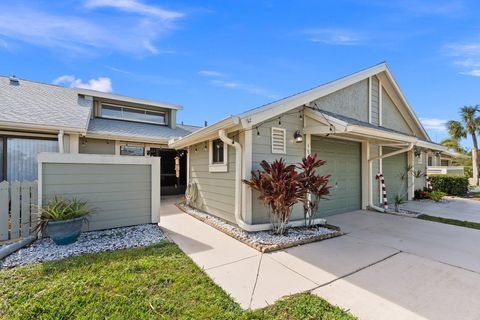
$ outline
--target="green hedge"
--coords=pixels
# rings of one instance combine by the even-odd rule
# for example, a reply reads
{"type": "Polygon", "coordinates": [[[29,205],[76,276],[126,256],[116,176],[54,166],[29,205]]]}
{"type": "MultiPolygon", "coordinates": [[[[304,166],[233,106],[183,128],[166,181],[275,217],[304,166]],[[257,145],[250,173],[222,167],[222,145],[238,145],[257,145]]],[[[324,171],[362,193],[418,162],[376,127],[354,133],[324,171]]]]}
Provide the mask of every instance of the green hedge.
{"type": "Polygon", "coordinates": [[[431,175],[429,177],[431,181],[433,190],[435,191],[439,191],[447,193],[449,195],[463,195],[467,193],[469,184],[468,177],[464,176],[442,175],[431,175]]]}

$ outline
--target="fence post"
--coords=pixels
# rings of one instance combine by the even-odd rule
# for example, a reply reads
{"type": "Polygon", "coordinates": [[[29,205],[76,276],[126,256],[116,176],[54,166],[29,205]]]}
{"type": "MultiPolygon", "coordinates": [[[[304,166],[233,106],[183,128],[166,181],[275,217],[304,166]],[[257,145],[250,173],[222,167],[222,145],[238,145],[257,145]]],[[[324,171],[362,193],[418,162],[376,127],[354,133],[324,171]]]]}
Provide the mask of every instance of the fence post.
{"type": "Polygon", "coordinates": [[[8,232],[9,230],[8,225],[9,227],[9,184],[6,180],[0,183],[0,240],[8,240],[9,236],[8,232]]]}
{"type": "Polygon", "coordinates": [[[11,217],[10,221],[11,231],[10,230],[11,239],[17,239],[20,235],[20,201],[21,191],[20,193],[21,186],[21,182],[16,181],[11,184],[11,217]]]}
{"type": "Polygon", "coordinates": [[[38,181],[34,181],[32,182],[31,195],[31,211],[30,228],[31,232],[36,228],[39,220],[38,211],[39,213],[38,202],[38,181]]]}
{"type": "Polygon", "coordinates": [[[21,184],[21,218],[20,233],[21,237],[26,237],[29,235],[30,223],[30,219],[31,199],[30,194],[32,182],[28,181],[23,181],[21,184]]]}

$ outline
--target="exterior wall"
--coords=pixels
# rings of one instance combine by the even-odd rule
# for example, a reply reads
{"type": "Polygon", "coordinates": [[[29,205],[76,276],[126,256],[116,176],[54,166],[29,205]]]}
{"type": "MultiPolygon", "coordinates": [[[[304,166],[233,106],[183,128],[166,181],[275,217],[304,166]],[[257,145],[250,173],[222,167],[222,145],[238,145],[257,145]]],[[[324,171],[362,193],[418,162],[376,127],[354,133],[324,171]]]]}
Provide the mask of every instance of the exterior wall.
{"type": "MultiPolygon", "coordinates": [[[[228,172],[209,172],[209,152],[208,141],[205,141],[189,147],[189,182],[193,182],[197,184],[198,190],[198,194],[195,207],[199,209],[226,220],[235,223],[234,211],[235,209],[235,149],[232,147],[228,147],[228,172]],[[204,149],[207,145],[207,150],[204,149]]],[[[228,137],[233,137],[233,134],[229,134],[228,137]]],[[[234,139],[238,141],[238,137],[234,139]]]]}
{"type": "Polygon", "coordinates": [[[427,171],[427,161],[428,161],[426,152],[422,152],[420,158],[415,157],[414,162],[414,168],[415,170],[419,170],[424,174],[421,178],[415,178],[414,183],[414,190],[421,189],[423,189],[426,185],[426,179],[424,175],[428,172],[427,171]]]}
{"type": "Polygon", "coordinates": [[[386,128],[392,129],[410,135],[414,133],[410,128],[397,108],[392,100],[384,89],[382,89],[382,126],[386,128]]]}
{"type": "Polygon", "coordinates": [[[368,111],[368,79],[354,84],[338,91],[316,100],[315,102],[318,107],[323,110],[333,112],[348,117],[357,119],[365,122],[369,122],[368,111]]]}
{"type": "MultiPolygon", "coordinates": [[[[405,152],[397,155],[382,159],[383,173],[385,180],[386,189],[389,202],[393,205],[393,200],[396,195],[401,195],[406,201],[407,197],[408,176],[407,169],[407,153],[405,152]]],[[[387,154],[397,150],[392,148],[383,147],[382,150],[383,154],[387,154]]]]}
{"type": "Polygon", "coordinates": [[[148,223],[152,223],[151,206],[151,167],[147,165],[127,164],[85,164],[63,163],[42,163],[42,183],[43,203],[55,195],[64,196],[68,198],[75,197],[83,201],[87,201],[88,205],[94,212],[89,219],[89,224],[85,224],[85,230],[96,230],[124,226],[148,223]]]}
{"type": "MultiPolygon", "coordinates": [[[[376,160],[372,162],[372,196],[373,204],[377,206],[381,204],[380,197],[380,191],[379,182],[380,181],[376,180],[376,176],[380,171],[380,160],[376,160]]],[[[374,157],[379,156],[379,150],[380,150],[379,146],[372,144],[370,146],[370,158],[374,157]]]]}
{"type": "Polygon", "coordinates": [[[79,146],[79,153],[84,154],[102,154],[115,155],[115,141],[110,140],[94,139],[88,138],[84,140],[81,140],[79,146]]]}
{"type": "MultiPolygon", "coordinates": [[[[303,119],[300,120],[299,113],[294,110],[288,114],[281,117],[281,126],[278,118],[273,119],[262,124],[259,128],[260,135],[257,135],[255,130],[253,131],[252,142],[252,170],[255,171],[261,169],[259,164],[263,160],[270,162],[276,159],[283,158],[289,164],[294,164],[300,162],[305,155],[306,151],[305,146],[305,141],[302,143],[296,143],[294,140],[294,131],[303,129],[303,119]],[[286,129],[286,154],[271,154],[271,127],[280,127],[286,129]]],[[[266,223],[270,221],[267,209],[261,201],[257,199],[259,195],[258,191],[253,191],[252,198],[252,222],[255,224],[266,223]]],[[[303,209],[302,205],[298,204],[293,209],[291,220],[303,219],[303,209]]]]}
{"type": "Polygon", "coordinates": [[[379,124],[379,82],[377,78],[376,77],[372,77],[371,82],[372,86],[371,91],[371,100],[372,98],[371,105],[371,123],[378,126],[379,124]]]}

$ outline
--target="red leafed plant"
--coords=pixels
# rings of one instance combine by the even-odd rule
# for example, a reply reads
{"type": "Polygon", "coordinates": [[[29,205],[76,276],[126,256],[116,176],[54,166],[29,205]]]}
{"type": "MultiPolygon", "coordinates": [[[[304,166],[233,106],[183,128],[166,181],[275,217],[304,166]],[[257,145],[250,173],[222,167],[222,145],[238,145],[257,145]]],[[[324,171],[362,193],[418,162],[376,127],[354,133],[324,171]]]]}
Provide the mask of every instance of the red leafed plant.
{"type": "Polygon", "coordinates": [[[321,176],[316,174],[316,170],[325,164],[325,161],[318,159],[317,161],[317,154],[314,154],[312,158],[311,154],[301,160],[303,161],[297,167],[301,170],[300,188],[303,193],[302,199],[304,210],[304,216],[306,225],[310,226],[312,225],[320,203],[320,200],[325,198],[330,193],[328,184],[330,175],[321,176]]]}
{"type": "Polygon", "coordinates": [[[273,233],[283,235],[287,228],[293,205],[300,201],[304,195],[301,189],[302,181],[302,177],[295,169],[295,165],[286,165],[284,159],[279,160],[274,160],[271,165],[265,160],[260,163],[263,171],[252,172],[252,179],[242,181],[262,194],[257,198],[263,201],[269,209],[272,222],[273,233]]]}
{"type": "Polygon", "coordinates": [[[293,206],[300,201],[304,204],[305,221],[306,225],[312,225],[316,213],[321,199],[326,197],[329,193],[330,187],[327,186],[330,176],[321,176],[316,174],[316,170],[326,162],[317,159],[316,153],[313,157],[309,155],[305,158],[297,165],[287,165],[283,159],[275,160],[270,164],[265,160],[260,163],[263,171],[252,172],[252,179],[242,181],[248,185],[261,193],[258,199],[264,202],[269,209],[274,234],[284,234],[287,228],[293,206]],[[301,171],[297,172],[296,168],[301,171]]]}

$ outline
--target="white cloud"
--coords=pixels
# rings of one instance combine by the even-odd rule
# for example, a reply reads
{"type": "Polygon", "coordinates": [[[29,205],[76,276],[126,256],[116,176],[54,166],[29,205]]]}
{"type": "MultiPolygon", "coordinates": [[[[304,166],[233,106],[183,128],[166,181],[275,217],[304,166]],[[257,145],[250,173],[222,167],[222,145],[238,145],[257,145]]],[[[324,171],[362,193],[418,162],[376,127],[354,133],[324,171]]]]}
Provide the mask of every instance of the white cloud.
{"type": "Polygon", "coordinates": [[[434,118],[420,118],[420,120],[425,129],[433,130],[438,131],[446,131],[446,124],[448,121],[449,120],[434,118]]]}
{"type": "Polygon", "coordinates": [[[154,6],[141,3],[140,1],[134,0],[87,0],[85,4],[86,8],[95,8],[108,7],[118,9],[127,12],[139,14],[144,15],[150,15],[155,16],[161,19],[168,20],[180,18],[184,16],[183,13],[167,10],[154,6]]]}
{"type": "Polygon", "coordinates": [[[96,79],[90,79],[87,83],[83,82],[81,78],[76,78],[71,75],[62,75],[54,80],[52,83],[58,85],[66,85],[72,88],[78,88],[89,89],[104,92],[113,92],[112,86],[111,79],[107,77],[100,77],[96,79]]]}
{"type": "Polygon", "coordinates": [[[457,43],[453,43],[447,44],[444,48],[446,54],[454,59],[454,64],[462,68],[464,70],[459,72],[460,74],[465,75],[479,77],[480,75],[480,41],[469,41],[471,42],[457,43]]]}
{"type": "Polygon", "coordinates": [[[75,13],[57,13],[45,11],[45,9],[18,5],[16,6],[0,4],[0,33],[4,39],[10,39],[39,46],[60,49],[63,54],[74,54],[84,56],[104,55],[116,51],[141,55],[146,53],[151,54],[163,53],[163,50],[156,47],[155,42],[163,36],[173,31],[176,21],[182,17],[183,13],[161,9],[160,7],[144,5],[138,1],[127,0],[117,1],[105,1],[90,1],[86,3],[88,12],[81,14],[75,13]],[[100,11],[93,14],[93,10],[107,6],[125,11],[125,15],[119,16],[109,15],[100,11]]]}
{"type": "Polygon", "coordinates": [[[199,75],[209,77],[223,77],[226,76],[222,73],[217,71],[211,70],[202,70],[198,72],[199,75]]]}
{"type": "Polygon", "coordinates": [[[275,94],[267,90],[262,88],[255,85],[242,83],[243,82],[233,81],[225,81],[216,79],[210,81],[210,84],[218,87],[222,87],[231,89],[235,89],[247,92],[256,95],[266,97],[272,99],[278,99],[278,95],[275,94]]]}
{"type": "Polygon", "coordinates": [[[310,41],[314,42],[318,42],[333,45],[358,45],[364,42],[365,38],[358,33],[347,30],[341,29],[337,29],[322,28],[318,29],[312,29],[304,30],[303,33],[307,35],[310,41]]]}

